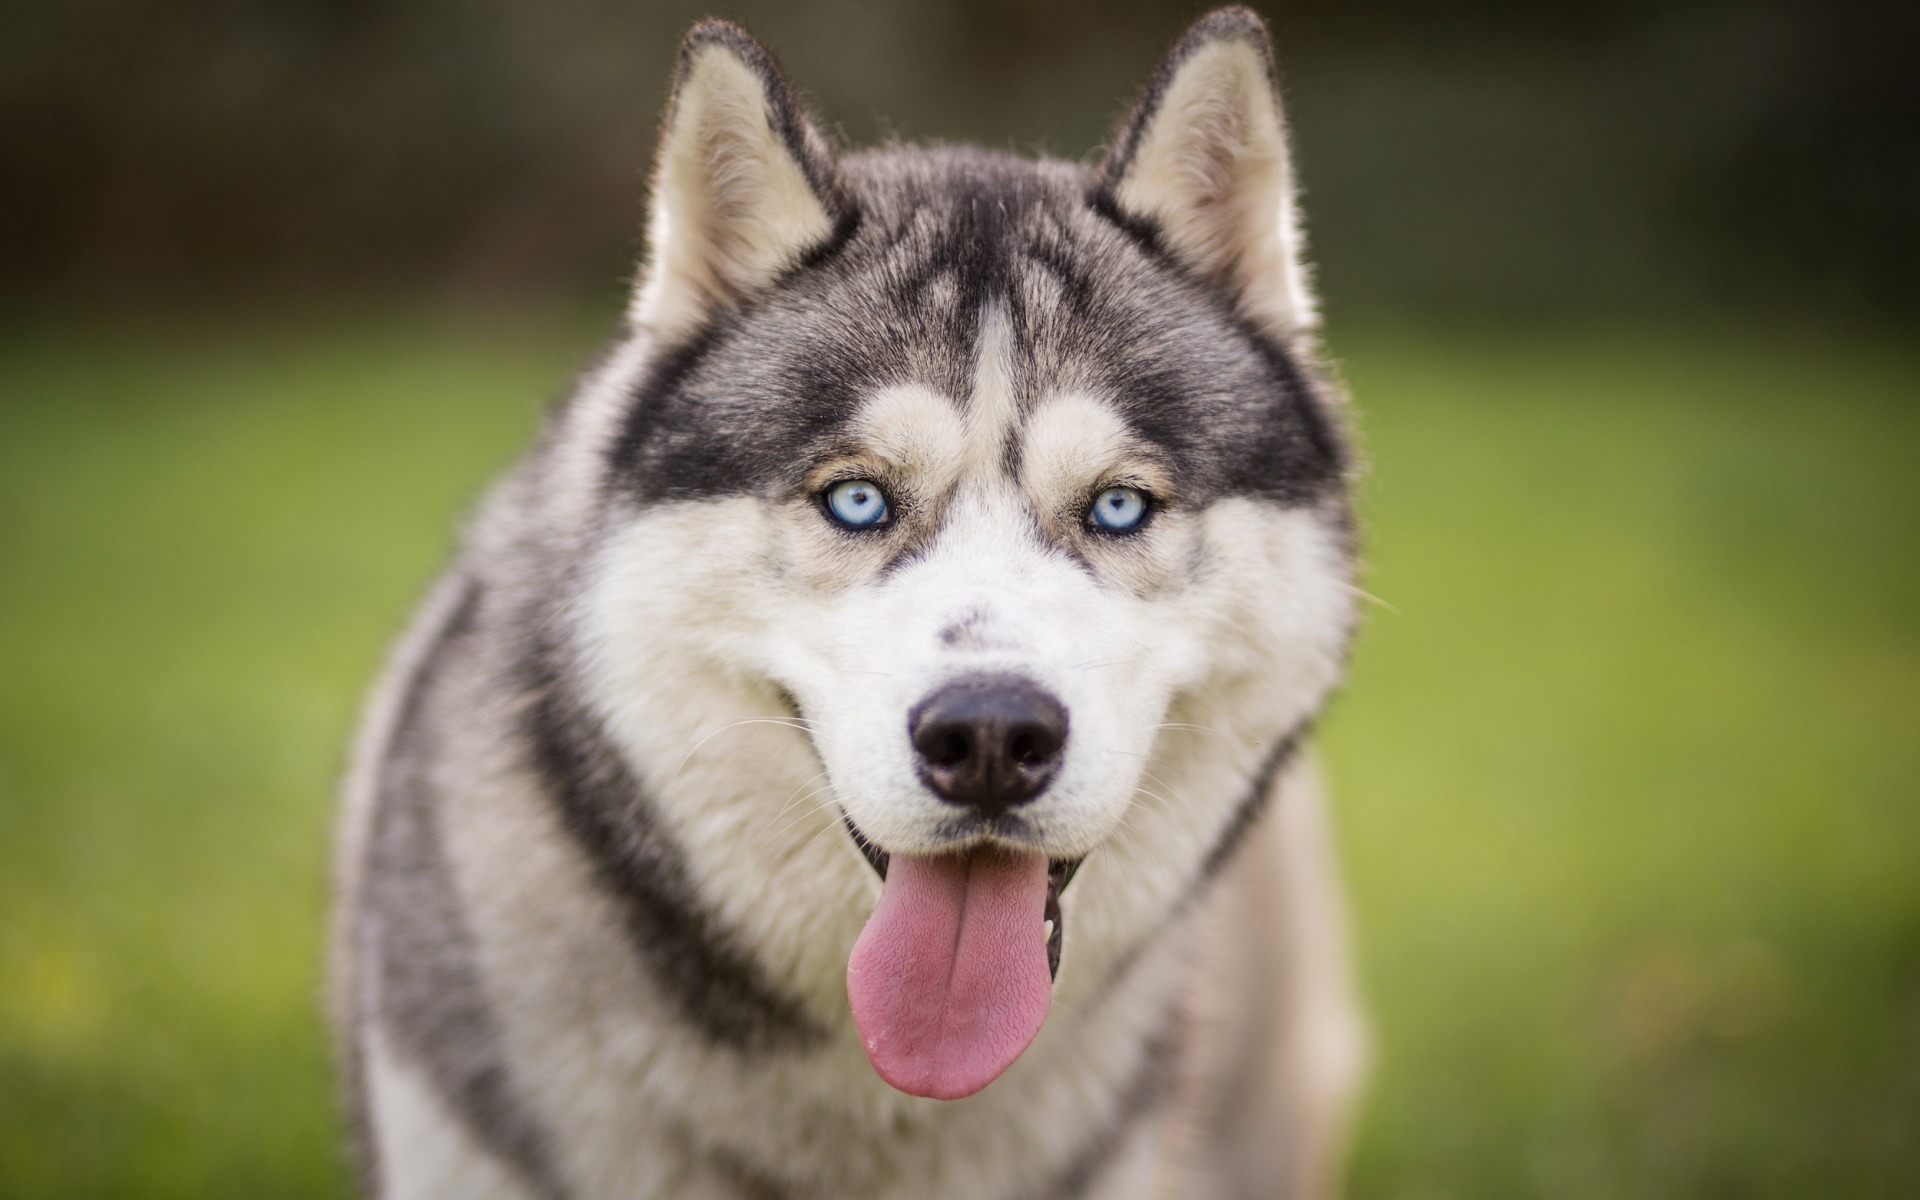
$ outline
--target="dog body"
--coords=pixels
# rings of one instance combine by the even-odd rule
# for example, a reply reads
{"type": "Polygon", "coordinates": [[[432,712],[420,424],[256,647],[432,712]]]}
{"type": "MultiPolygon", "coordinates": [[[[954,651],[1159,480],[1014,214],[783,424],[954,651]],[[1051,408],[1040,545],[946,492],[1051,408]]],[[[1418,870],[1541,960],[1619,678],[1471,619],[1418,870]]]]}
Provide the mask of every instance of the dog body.
{"type": "Polygon", "coordinates": [[[369,1190],[387,1197],[1239,1197],[1326,1194],[1360,1057],[1328,837],[1302,740],[1340,671],[1353,618],[1346,460],[1334,395],[1316,373],[1283,132],[1264,30],[1249,12],[1209,16],[1176,47],[1098,170],[953,149],[831,154],[767,53],[733,26],[707,22],[688,35],[656,172],[648,264],[625,336],[553,414],[536,448],[486,499],[371,705],[346,793],[334,977],[369,1190]]]}

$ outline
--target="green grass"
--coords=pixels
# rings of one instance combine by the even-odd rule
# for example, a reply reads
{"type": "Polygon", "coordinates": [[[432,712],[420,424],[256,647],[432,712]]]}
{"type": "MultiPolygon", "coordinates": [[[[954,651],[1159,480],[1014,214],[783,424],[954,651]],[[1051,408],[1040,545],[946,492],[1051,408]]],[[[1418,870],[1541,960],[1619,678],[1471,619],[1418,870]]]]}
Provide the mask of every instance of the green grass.
{"type": "MultiPolygon", "coordinates": [[[[1340,339],[1369,446],[1367,588],[1379,597],[1327,737],[1378,1059],[1352,1175],[1360,1197],[1777,1197],[1920,1195],[1920,470],[1920,362],[1883,346],[1627,336],[1438,339],[1365,332],[1340,339]]],[[[0,1196],[340,1196],[343,1192],[319,996],[330,792],[361,688],[446,546],[450,523],[592,343],[577,325],[524,331],[336,330],[268,340],[46,335],[0,343],[0,1196]]]]}
{"type": "Polygon", "coordinates": [[[1920,370],[1862,350],[1598,340],[1455,347],[1359,341],[1350,368],[1376,464],[1366,504],[1375,534],[1368,588],[1394,608],[1375,610],[1329,739],[1368,991],[1377,1010],[1380,1067],[1355,1166],[1360,1196],[1593,1197],[1910,1196],[1920,1194],[1920,478],[1920,370]]]}

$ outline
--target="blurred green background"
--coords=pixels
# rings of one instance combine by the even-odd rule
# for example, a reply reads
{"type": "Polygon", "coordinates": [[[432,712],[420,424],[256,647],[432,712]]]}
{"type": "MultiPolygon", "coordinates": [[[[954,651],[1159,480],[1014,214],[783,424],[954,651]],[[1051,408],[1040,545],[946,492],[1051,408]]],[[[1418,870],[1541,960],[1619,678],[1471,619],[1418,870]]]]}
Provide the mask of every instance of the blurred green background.
{"type": "MultiPolygon", "coordinates": [[[[1335,353],[1358,402],[1367,454],[1368,588],[1378,598],[1325,736],[1378,1055],[1351,1171],[1360,1198],[1920,1196],[1920,347],[1920,102],[1912,5],[1640,0],[1304,2],[1265,8],[1277,32],[1335,353]]],[[[0,1196],[300,1196],[345,1194],[318,994],[330,797],[361,688],[448,545],[450,525],[612,323],[638,241],[641,181],[676,36],[696,6],[489,0],[117,0],[16,7],[0,17],[0,1177],[0,1196]]],[[[1196,6],[1141,0],[828,0],[722,6],[766,37],[849,139],[960,138],[1086,154],[1196,6]]]]}

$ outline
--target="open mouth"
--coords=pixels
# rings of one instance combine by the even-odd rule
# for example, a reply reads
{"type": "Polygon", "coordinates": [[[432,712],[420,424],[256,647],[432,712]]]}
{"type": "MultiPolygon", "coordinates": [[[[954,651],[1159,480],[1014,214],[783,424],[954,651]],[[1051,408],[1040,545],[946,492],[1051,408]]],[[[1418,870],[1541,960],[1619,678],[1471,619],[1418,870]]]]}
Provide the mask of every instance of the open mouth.
{"type": "Polygon", "coordinates": [[[867,1057],[884,1080],[908,1094],[952,1100],[978,1092],[1008,1068],[1037,1034],[1048,1009],[1065,933],[1058,899],[1083,859],[1051,860],[1038,852],[989,845],[938,855],[893,855],[873,843],[846,817],[848,832],[885,885],[882,896],[853,950],[848,967],[848,997],[867,1057]]]}

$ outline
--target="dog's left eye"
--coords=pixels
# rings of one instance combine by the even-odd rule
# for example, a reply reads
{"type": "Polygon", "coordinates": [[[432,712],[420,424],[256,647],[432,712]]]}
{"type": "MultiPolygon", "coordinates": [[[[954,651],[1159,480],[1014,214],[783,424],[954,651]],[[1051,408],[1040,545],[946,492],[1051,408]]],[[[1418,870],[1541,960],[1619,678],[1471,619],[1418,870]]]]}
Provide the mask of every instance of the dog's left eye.
{"type": "Polygon", "coordinates": [[[832,517],[843,526],[854,529],[872,528],[884,522],[889,514],[888,504],[879,486],[870,480],[849,480],[834,485],[825,493],[825,504],[832,517]]]}
{"type": "Polygon", "coordinates": [[[1088,518],[1093,527],[1110,532],[1126,532],[1139,526],[1147,512],[1147,497],[1140,489],[1124,486],[1107,488],[1094,499],[1088,518]]]}

